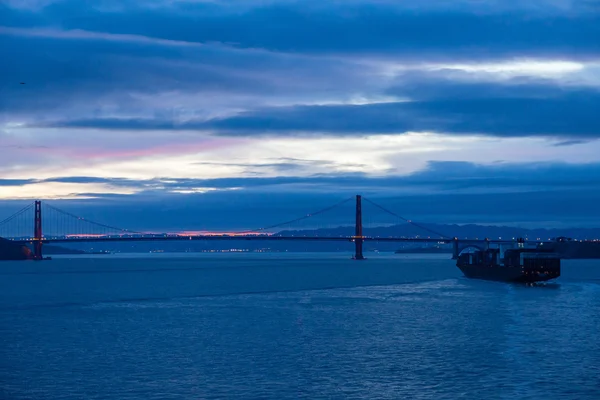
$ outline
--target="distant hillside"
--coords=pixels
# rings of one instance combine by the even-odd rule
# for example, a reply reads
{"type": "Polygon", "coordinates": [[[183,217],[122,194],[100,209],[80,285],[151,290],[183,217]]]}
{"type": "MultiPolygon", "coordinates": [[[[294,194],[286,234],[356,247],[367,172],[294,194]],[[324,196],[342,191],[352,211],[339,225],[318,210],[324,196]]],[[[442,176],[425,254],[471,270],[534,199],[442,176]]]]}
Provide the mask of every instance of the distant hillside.
{"type": "MultiPolygon", "coordinates": [[[[68,248],[60,246],[55,245],[51,245],[45,244],[43,247],[43,255],[58,255],[85,254],[89,254],[89,252],[84,250],[68,248]]],[[[28,246],[30,250],[32,250],[29,244],[28,246]]]]}
{"type": "Polygon", "coordinates": [[[87,252],[83,250],[72,249],[54,245],[44,245],[43,248],[43,253],[46,255],[50,255],[71,254],[87,254],[87,252]]]}
{"type": "MultiPolygon", "coordinates": [[[[491,226],[471,224],[465,225],[431,224],[419,224],[431,231],[438,232],[447,237],[470,238],[510,239],[519,237],[544,240],[562,236],[570,237],[576,239],[595,239],[600,238],[600,228],[576,228],[554,229],[532,229],[504,226],[491,226]]],[[[363,232],[365,236],[398,237],[439,237],[432,233],[410,224],[404,224],[386,227],[364,228],[363,232]]],[[[346,236],[354,234],[353,227],[345,227],[299,231],[291,230],[283,231],[278,234],[285,236],[289,235],[346,236]]]]}

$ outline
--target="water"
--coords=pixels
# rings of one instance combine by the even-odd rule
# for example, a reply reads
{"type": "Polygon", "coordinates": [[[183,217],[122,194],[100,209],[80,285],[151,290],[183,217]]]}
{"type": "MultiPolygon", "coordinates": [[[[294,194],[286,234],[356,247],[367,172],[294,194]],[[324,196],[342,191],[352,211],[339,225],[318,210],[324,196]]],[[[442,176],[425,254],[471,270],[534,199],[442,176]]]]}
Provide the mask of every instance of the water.
{"type": "Polygon", "coordinates": [[[55,259],[50,262],[0,263],[0,398],[5,399],[317,399],[600,399],[600,261],[563,261],[563,275],[556,283],[536,288],[466,279],[445,255],[403,255],[373,256],[366,262],[351,261],[346,254],[239,254],[233,255],[179,256],[159,255],[119,257],[107,256],[55,259]]]}

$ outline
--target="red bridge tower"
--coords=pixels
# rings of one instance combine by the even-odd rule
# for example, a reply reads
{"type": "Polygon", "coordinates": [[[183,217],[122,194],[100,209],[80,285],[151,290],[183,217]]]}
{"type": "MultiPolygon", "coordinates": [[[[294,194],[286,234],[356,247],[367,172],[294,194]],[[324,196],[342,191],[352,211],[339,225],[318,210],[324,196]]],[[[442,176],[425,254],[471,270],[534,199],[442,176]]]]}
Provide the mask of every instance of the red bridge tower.
{"type": "Polygon", "coordinates": [[[363,243],[364,239],[363,237],[362,216],[362,199],[361,195],[356,195],[356,211],[355,234],[354,238],[355,246],[355,254],[353,259],[358,260],[364,260],[363,251],[363,243]]]}

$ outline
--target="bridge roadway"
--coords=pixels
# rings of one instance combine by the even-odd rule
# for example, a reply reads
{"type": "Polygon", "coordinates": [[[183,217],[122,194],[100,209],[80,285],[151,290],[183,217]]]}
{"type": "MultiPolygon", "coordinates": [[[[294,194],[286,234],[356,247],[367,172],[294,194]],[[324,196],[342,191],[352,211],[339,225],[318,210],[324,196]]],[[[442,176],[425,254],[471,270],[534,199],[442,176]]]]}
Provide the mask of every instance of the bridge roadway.
{"type": "MultiPolygon", "coordinates": [[[[154,241],[259,241],[312,241],[335,242],[354,242],[357,238],[353,236],[287,236],[265,235],[246,235],[242,236],[236,235],[171,235],[167,236],[159,235],[154,236],[108,237],[101,236],[97,237],[45,238],[40,241],[45,244],[58,243],[78,243],[101,242],[131,242],[154,241]]],[[[372,237],[362,237],[362,241],[395,242],[402,242],[431,243],[435,242],[442,243],[452,243],[452,239],[409,238],[372,237]]],[[[30,239],[26,240],[16,240],[15,242],[20,244],[33,243],[37,239],[30,239]]]]}
{"type": "Polygon", "coordinates": [[[24,244],[29,243],[33,244],[36,249],[37,259],[42,260],[41,251],[42,244],[60,243],[109,242],[135,242],[152,241],[156,242],[175,241],[289,241],[354,242],[356,247],[354,259],[360,260],[364,259],[362,247],[364,242],[429,243],[453,243],[453,259],[457,259],[462,251],[470,247],[474,247],[482,250],[489,248],[490,244],[513,244],[519,242],[526,243],[545,243],[540,241],[512,240],[498,240],[480,239],[473,240],[453,238],[414,238],[392,237],[350,236],[290,236],[268,235],[141,235],[124,237],[104,236],[67,237],[15,240],[16,243],[24,244]]]}
{"type": "MultiPolygon", "coordinates": [[[[45,244],[58,243],[78,243],[101,242],[130,242],[153,241],[218,241],[222,240],[231,241],[308,241],[341,242],[354,242],[357,238],[361,238],[363,242],[402,242],[425,243],[442,243],[447,244],[456,241],[472,244],[507,244],[516,243],[516,240],[487,240],[483,239],[429,238],[378,237],[364,236],[360,237],[354,236],[289,236],[267,235],[146,235],[142,236],[112,237],[114,236],[89,236],[58,238],[44,238],[40,241],[45,244]]],[[[15,240],[14,242],[23,244],[36,242],[38,240],[33,239],[15,240]]],[[[531,243],[542,243],[538,241],[525,241],[531,243]]]]}

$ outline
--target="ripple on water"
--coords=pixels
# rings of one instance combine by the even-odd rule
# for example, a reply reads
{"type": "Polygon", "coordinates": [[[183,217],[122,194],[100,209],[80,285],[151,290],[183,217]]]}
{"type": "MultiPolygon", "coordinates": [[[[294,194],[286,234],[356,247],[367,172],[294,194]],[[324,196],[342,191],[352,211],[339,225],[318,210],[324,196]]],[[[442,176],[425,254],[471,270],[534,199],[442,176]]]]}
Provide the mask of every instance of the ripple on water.
{"type": "MultiPolygon", "coordinates": [[[[372,274],[387,277],[360,285],[364,270],[352,270],[353,277],[341,276],[348,266],[333,258],[301,269],[296,262],[288,271],[285,262],[277,261],[277,277],[286,283],[278,291],[277,280],[265,277],[246,284],[264,293],[245,293],[244,281],[231,282],[232,287],[223,287],[236,262],[226,258],[228,266],[220,276],[218,263],[206,269],[206,275],[178,270],[169,275],[167,265],[159,264],[160,275],[143,273],[127,279],[127,285],[87,273],[88,278],[62,273],[53,284],[65,283],[63,295],[41,291],[38,297],[24,296],[39,276],[10,276],[3,287],[12,286],[0,294],[3,305],[44,304],[52,306],[0,310],[0,394],[6,399],[206,399],[215,398],[446,399],[600,399],[600,341],[594,340],[600,330],[600,284],[571,277],[554,287],[527,287],[463,279],[447,261],[402,260],[401,278],[394,277],[389,265],[369,267],[372,274]],[[336,287],[335,283],[349,288],[318,289],[314,286],[336,287]],[[65,284],[79,282],[76,288],[65,284]],[[317,281],[306,281],[307,274],[317,281]],[[334,272],[325,275],[320,269],[334,272]]],[[[259,265],[255,271],[246,259],[243,268],[247,277],[273,273],[274,269],[259,265]]]]}

